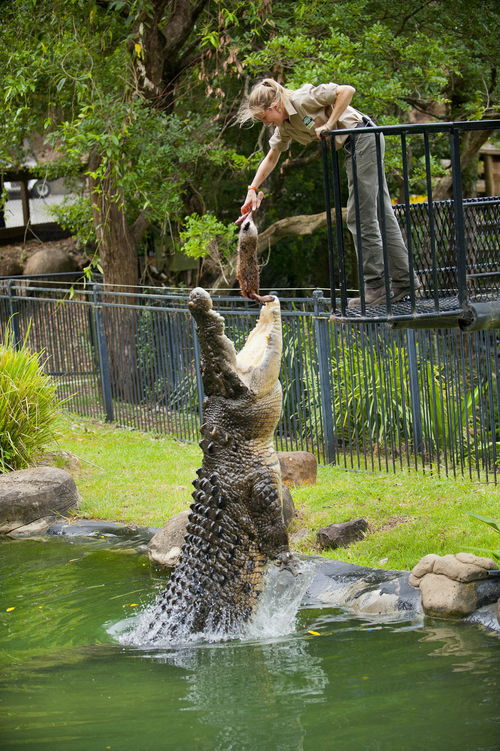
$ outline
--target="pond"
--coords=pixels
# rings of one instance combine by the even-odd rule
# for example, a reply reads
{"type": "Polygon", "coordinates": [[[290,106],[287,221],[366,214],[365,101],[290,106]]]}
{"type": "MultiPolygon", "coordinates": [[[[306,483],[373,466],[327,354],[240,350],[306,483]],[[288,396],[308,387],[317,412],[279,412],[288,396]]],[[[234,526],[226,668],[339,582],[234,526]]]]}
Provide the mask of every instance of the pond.
{"type": "Polygon", "coordinates": [[[412,751],[416,750],[497,751],[500,746],[500,638],[481,627],[429,619],[382,623],[361,619],[337,609],[303,608],[298,612],[294,632],[273,637],[217,643],[192,644],[184,648],[154,649],[122,645],[115,636],[125,621],[153,601],[165,581],[153,572],[144,553],[127,543],[101,539],[70,541],[46,537],[29,540],[3,540],[0,544],[1,609],[0,742],[1,749],[152,751],[412,751]]]}

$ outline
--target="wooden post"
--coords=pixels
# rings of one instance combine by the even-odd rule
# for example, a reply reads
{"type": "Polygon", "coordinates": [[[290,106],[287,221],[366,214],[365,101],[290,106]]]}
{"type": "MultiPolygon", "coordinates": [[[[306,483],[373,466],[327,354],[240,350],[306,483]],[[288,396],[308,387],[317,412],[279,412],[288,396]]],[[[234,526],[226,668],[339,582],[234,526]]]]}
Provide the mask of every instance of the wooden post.
{"type": "Polygon", "coordinates": [[[21,196],[23,216],[23,226],[26,227],[30,224],[30,214],[29,197],[27,181],[25,178],[20,181],[21,189],[21,196]]]}
{"type": "Polygon", "coordinates": [[[495,189],[494,166],[494,158],[492,154],[483,153],[484,165],[485,191],[485,196],[491,196],[495,195],[495,189]]]}

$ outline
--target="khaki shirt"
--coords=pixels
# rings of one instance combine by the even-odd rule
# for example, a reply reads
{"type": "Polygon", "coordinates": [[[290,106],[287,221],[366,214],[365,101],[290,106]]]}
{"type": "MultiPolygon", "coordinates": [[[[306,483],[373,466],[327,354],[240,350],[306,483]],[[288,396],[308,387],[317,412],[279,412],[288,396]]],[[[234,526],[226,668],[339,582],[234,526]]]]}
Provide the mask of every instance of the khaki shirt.
{"type": "MultiPolygon", "coordinates": [[[[338,85],[334,83],[316,85],[306,84],[295,91],[291,91],[286,103],[286,108],[289,118],[280,126],[276,127],[269,141],[269,147],[274,150],[282,152],[288,149],[292,140],[304,144],[318,140],[314,129],[326,123],[331,112],[331,105],[335,102],[338,85]]],[[[362,122],[363,114],[349,105],[338,120],[337,127],[346,129],[353,128],[362,122]]],[[[336,137],[336,148],[340,148],[348,136],[336,137]]]]}

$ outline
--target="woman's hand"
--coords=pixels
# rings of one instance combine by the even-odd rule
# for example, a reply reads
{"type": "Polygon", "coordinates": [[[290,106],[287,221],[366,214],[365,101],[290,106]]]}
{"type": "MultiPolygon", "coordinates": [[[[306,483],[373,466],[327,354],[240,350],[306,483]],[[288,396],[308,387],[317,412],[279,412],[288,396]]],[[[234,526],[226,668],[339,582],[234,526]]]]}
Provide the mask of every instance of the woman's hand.
{"type": "Polygon", "coordinates": [[[251,211],[254,211],[258,209],[263,199],[264,195],[262,191],[257,192],[257,191],[253,189],[249,189],[246,196],[245,200],[241,208],[241,213],[246,214],[251,211]]]}
{"type": "Polygon", "coordinates": [[[331,125],[327,123],[320,126],[316,128],[315,129],[316,136],[318,140],[321,140],[321,133],[336,129],[337,128],[337,124],[336,122],[331,125]]]}
{"type": "MultiPolygon", "coordinates": [[[[280,152],[270,149],[260,164],[250,186],[260,186],[274,169],[280,158],[280,152]]],[[[251,211],[255,211],[260,205],[264,196],[263,192],[249,187],[245,200],[241,208],[241,213],[245,214],[251,211]]]]}

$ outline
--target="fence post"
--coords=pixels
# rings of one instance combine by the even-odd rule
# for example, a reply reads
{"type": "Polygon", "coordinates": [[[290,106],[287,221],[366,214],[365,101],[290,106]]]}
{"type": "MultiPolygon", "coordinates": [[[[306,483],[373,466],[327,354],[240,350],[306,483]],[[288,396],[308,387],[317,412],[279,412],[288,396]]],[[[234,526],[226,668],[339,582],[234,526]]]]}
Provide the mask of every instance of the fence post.
{"type": "Polygon", "coordinates": [[[322,290],[316,288],[313,292],[314,310],[314,331],[318,356],[318,369],[322,416],[324,431],[324,441],[325,459],[328,464],[334,464],[336,459],[335,452],[335,440],[333,416],[333,404],[330,373],[329,323],[327,317],[319,316],[324,299],[322,290]]]}
{"type": "Polygon", "coordinates": [[[192,317],[191,319],[194,354],[195,368],[198,396],[198,408],[200,419],[200,425],[203,424],[203,408],[204,394],[201,370],[201,357],[197,332],[197,328],[194,320],[192,317]]]}
{"type": "Polygon", "coordinates": [[[418,380],[418,366],[416,345],[415,332],[413,329],[407,329],[406,335],[408,355],[409,381],[413,431],[416,452],[420,452],[423,448],[422,423],[420,396],[418,380]]]}
{"type": "Polygon", "coordinates": [[[19,327],[19,313],[17,309],[15,298],[16,298],[16,293],[14,287],[14,280],[9,280],[7,285],[8,299],[9,319],[11,323],[13,335],[13,343],[14,349],[18,350],[21,342],[19,327]]]}
{"type": "Polygon", "coordinates": [[[456,128],[452,127],[450,135],[452,178],[454,221],[457,274],[458,298],[459,303],[464,310],[467,305],[467,259],[465,235],[461,171],[460,148],[460,137],[459,132],[456,128]]]}
{"type": "Polygon", "coordinates": [[[108,353],[105,330],[102,313],[102,308],[98,296],[98,292],[102,289],[102,285],[93,284],[93,303],[98,360],[100,374],[102,394],[106,417],[106,422],[112,422],[114,418],[108,353]]]}

